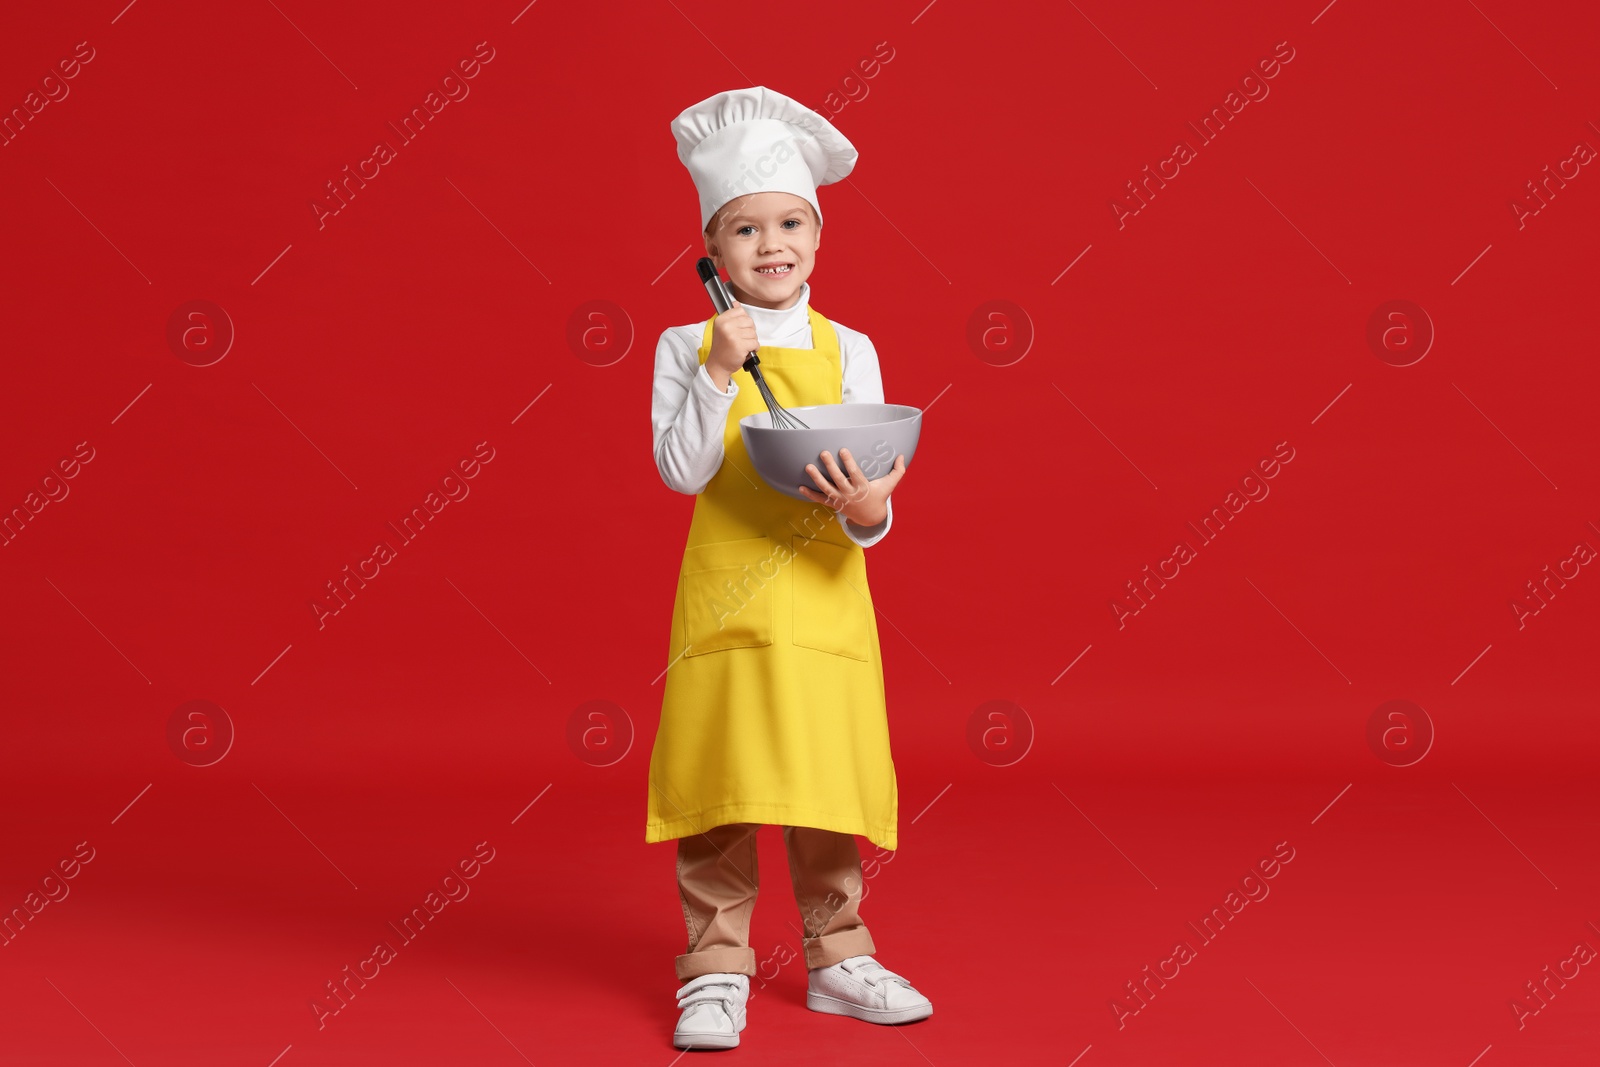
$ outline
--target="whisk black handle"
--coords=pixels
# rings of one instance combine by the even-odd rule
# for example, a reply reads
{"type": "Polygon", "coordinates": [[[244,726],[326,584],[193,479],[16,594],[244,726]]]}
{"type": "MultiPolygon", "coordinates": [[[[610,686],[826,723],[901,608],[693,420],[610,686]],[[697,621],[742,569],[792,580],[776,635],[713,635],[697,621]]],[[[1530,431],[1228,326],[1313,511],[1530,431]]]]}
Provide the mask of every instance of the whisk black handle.
{"type": "Polygon", "coordinates": [[[717,312],[720,313],[729,309],[732,302],[726,287],[720,277],[713,261],[708,257],[700,257],[696,265],[698,274],[702,283],[705,287],[717,312]]]}
{"type": "MultiPolygon", "coordinates": [[[[699,276],[716,310],[719,314],[728,310],[732,305],[732,299],[713,262],[709,257],[701,257],[696,264],[699,276]]],[[[742,365],[744,370],[753,374],[755,368],[759,363],[757,352],[751,351],[742,365]]]]}

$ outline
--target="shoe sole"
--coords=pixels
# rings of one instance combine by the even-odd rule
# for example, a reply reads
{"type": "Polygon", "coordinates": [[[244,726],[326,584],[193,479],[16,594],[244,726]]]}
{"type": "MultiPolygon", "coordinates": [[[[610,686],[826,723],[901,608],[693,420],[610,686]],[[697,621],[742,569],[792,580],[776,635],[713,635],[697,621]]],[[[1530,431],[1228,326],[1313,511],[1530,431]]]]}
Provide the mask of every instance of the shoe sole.
{"type": "Polygon", "coordinates": [[[739,1043],[739,1034],[727,1035],[707,1035],[674,1036],[673,1046],[682,1049],[725,1049],[737,1047],[739,1043]]]}
{"type": "Polygon", "coordinates": [[[878,1024],[895,1024],[914,1021],[929,1017],[932,1013],[932,1003],[893,1010],[868,1008],[823,993],[808,991],[806,1001],[807,1007],[813,1011],[850,1017],[878,1024]]]}

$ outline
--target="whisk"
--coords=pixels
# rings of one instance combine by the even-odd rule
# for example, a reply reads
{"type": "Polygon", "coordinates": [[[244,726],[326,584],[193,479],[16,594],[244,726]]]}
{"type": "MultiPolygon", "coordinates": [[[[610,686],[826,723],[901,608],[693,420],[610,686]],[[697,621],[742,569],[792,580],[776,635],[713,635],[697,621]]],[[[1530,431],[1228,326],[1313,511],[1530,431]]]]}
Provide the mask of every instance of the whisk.
{"type": "MultiPolygon", "coordinates": [[[[751,351],[741,367],[751,374],[769,412],[772,426],[779,429],[810,428],[802,420],[786,411],[777,401],[760,369],[758,353],[751,351]]],[[[729,309],[732,305],[731,297],[712,260],[708,257],[702,257],[696,262],[699,276],[719,314],[729,309]]]]}

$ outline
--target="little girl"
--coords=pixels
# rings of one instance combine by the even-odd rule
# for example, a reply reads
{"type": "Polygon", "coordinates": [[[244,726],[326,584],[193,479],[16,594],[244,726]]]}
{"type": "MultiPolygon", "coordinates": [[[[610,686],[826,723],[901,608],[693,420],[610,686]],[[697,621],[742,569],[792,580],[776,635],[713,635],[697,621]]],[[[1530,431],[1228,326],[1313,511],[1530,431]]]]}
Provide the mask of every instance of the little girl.
{"type": "Polygon", "coordinates": [[[707,255],[727,274],[736,303],[719,316],[664,331],[657,347],[652,406],[654,456],[665,484],[696,499],[675,596],[661,719],[651,756],[646,841],[678,840],[677,875],[688,937],[687,952],[676,959],[681,1014],[673,1039],[677,1048],[736,1047],[756,962],[747,938],[757,889],[756,832],[762,824],[782,825],[796,900],[802,912],[809,1009],[881,1023],[903,1023],[931,1015],[931,1003],[904,978],[873,960],[875,945],[857,911],[863,885],[856,833],[884,849],[897,848],[898,795],[888,736],[881,657],[863,550],[881,540],[893,522],[890,495],[905,473],[904,456],[871,480],[847,450],[823,452],[800,489],[810,504],[771,490],[754,471],[738,430],[741,417],[768,410],[742,362],[755,350],[770,388],[783,407],[884,401],[877,355],[868,337],[824,318],[809,306],[809,284],[823,222],[815,189],[847,176],[858,157],[853,145],[821,115],[770,89],[756,87],[718,94],[682,112],[672,124],[680,157],[697,186],[707,255]]]}

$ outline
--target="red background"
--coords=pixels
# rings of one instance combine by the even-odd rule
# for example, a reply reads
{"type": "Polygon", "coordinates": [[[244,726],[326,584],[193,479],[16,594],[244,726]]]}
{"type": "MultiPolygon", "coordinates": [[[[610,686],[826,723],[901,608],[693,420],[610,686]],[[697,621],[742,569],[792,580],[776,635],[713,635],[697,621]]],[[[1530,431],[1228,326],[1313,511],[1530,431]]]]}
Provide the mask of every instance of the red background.
{"type": "Polygon", "coordinates": [[[680,109],[721,90],[763,83],[831,115],[862,153],[855,173],[821,193],[827,217],[812,306],[875,340],[888,400],[930,409],[888,536],[870,551],[903,816],[896,854],[863,845],[877,955],[935,1001],[930,1021],[893,1029],[807,1013],[793,914],[777,834],[761,839],[768,886],[751,937],[764,966],[739,1053],[755,1062],[984,1063],[1550,1064],[1587,1062],[1600,1035],[1600,980],[1586,967],[1519,1023],[1511,1002],[1581,944],[1597,947],[1595,578],[1586,566],[1520,628],[1510,602],[1582,543],[1598,547],[1591,264],[1600,191],[1587,165],[1519,223],[1528,183],[1599,139],[1593,11],[1579,4],[1110,5],[558,3],[511,5],[106,5],[8,10],[0,28],[0,106],[9,114],[85,39],[95,56],[0,152],[6,280],[0,502],[7,513],[65,485],[0,548],[6,603],[1,908],[20,908],[82,841],[94,855],[0,950],[10,1064],[668,1063],[682,928],[670,845],[643,844],[645,785],[676,572],[693,501],[664,488],[649,456],[653,343],[664,327],[703,318],[695,195],[667,127],[680,109]],[[309,1005],[482,841],[495,851],[460,900],[321,1026],[309,1005]],[[1281,841],[1295,850],[1261,900],[1133,1015],[1108,1007],[1281,841]],[[321,628],[311,604],[484,441],[494,450],[468,488],[321,628]],[[412,143],[321,225],[311,205],[483,40],[494,55],[412,143]],[[1419,305],[1436,336],[1412,365],[1367,341],[1369,320],[1391,299],[1419,305]],[[1211,545],[1187,531],[1283,441],[1295,455],[1211,545]],[[1282,42],[1294,53],[1211,144],[1190,130],[1282,42]],[[1111,601],[1182,539],[1199,555],[1120,629],[1111,601]],[[1111,203],[1183,137],[1198,155],[1120,226],[1111,203]],[[1420,706],[1435,737],[1420,762],[1421,717],[1374,746],[1368,722],[1391,699],[1420,706]],[[217,362],[218,315],[174,346],[168,322],[193,299],[219,307],[235,337],[217,362]],[[1020,306],[1004,348],[973,347],[969,327],[994,299],[1020,306]],[[592,300],[615,306],[589,349],[568,339],[572,316],[592,300]],[[191,699],[220,707],[187,742],[168,740],[173,717],[191,699]],[[587,748],[568,739],[593,700],[615,705],[587,748]],[[993,700],[1014,704],[986,745],[967,740],[993,700]],[[82,441],[94,452],[68,481],[44,481],[82,441]]]}

